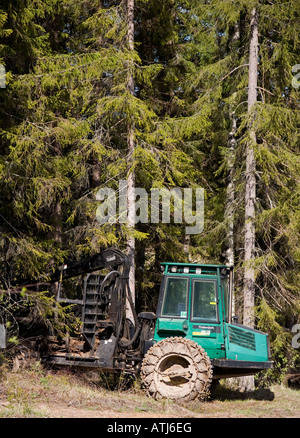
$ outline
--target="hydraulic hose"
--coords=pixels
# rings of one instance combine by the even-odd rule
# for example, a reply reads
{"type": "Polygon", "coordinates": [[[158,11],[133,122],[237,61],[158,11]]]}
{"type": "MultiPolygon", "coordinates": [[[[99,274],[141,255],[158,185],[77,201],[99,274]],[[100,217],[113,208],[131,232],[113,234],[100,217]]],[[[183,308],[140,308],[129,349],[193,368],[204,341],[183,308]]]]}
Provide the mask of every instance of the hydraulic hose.
{"type": "Polygon", "coordinates": [[[116,270],[112,270],[114,271],[109,272],[104,278],[101,284],[99,291],[100,296],[101,296],[104,288],[105,283],[110,276],[114,274],[117,274],[118,277],[120,274],[120,272],[116,270]]]}
{"type": "Polygon", "coordinates": [[[128,279],[126,280],[127,292],[127,298],[129,302],[134,318],[135,328],[135,332],[132,338],[126,342],[121,341],[121,339],[118,340],[119,345],[124,348],[131,346],[136,340],[137,339],[141,329],[141,327],[139,324],[138,318],[137,317],[135,308],[132,300],[131,295],[128,279]]]}

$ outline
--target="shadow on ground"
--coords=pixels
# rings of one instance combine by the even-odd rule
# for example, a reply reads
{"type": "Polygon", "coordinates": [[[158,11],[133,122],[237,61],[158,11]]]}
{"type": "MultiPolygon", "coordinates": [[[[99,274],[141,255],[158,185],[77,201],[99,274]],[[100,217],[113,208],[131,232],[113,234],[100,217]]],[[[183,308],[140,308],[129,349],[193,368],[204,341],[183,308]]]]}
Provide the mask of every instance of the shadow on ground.
{"type": "Polygon", "coordinates": [[[247,392],[244,392],[219,385],[212,390],[211,397],[211,401],[217,400],[221,401],[228,400],[266,400],[270,401],[274,400],[275,396],[274,392],[267,388],[262,388],[247,392]]]}

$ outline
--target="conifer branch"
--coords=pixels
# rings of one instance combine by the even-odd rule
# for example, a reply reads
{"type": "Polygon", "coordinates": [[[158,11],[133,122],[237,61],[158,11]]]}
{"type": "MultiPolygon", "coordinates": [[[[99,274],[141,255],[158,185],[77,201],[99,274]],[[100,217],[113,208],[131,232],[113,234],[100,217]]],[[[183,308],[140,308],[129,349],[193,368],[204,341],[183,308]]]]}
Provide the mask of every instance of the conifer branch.
{"type": "Polygon", "coordinates": [[[234,68],[234,69],[221,79],[221,83],[223,81],[229,76],[237,70],[243,67],[249,66],[249,63],[248,63],[241,65],[234,68]]]}
{"type": "Polygon", "coordinates": [[[256,88],[260,90],[264,91],[273,96],[274,96],[274,94],[268,90],[262,87],[258,86],[256,88]]]}

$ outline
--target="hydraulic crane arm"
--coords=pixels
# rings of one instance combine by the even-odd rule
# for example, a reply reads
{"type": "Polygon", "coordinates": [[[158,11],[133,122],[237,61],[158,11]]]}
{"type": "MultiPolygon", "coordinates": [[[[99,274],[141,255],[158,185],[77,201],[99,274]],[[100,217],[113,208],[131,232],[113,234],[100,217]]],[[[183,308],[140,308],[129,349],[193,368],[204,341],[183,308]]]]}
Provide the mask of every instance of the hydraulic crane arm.
{"type": "Polygon", "coordinates": [[[49,273],[41,276],[38,282],[30,284],[24,284],[25,287],[33,287],[43,283],[52,283],[66,279],[86,274],[106,268],[115,270],[122,266],[123,266],[122,278],[127,278],[129,271],[129,260],[127,256],[119,250],[115,248],[109,248],[88,258],[83,259],[65,264],[56,269],[53,273],[49,273]]]}

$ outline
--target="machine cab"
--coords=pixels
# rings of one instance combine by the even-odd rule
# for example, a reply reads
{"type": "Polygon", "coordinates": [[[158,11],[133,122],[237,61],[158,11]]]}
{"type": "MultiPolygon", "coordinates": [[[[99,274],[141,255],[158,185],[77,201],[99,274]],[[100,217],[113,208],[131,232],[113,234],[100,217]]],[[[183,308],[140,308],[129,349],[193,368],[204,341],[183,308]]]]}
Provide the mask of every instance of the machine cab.
{"type": "Polygon", "coordinates": [[[269,360],[269,346],[268,335],[257,330],[233,322],[232,311],[233,272],[233,266],[175,263],[162,263],[163,275],[157,309],[157,319],[154,338],[154,342],[169,337],[183,336],[194,341],[203,347],[212,361],[223,359],[238,361],[264,362],[269,360]]]}
{"type": "Polygon", "coordinates": [[[211,358],[218,358],[225,357],[225,334],[224,323],[231,320],[231,305],[233,270],[231,266],[215,265],[189,264],[177,263],[179,264],[163,263],[163,276],[158,305],[156,331],[154,340],[158,341],[163,338],[173,336],[184,336],[195,341],[205,349],[211,358]]]}
{"type": "Polygon", "coordinates": [[[161,316],[176,318],[187,318],[188,312],[190,315],[190,320],[197,322],[209,322],[218,323],[217,295],[217,283],[215,279],[208,279],[192,278],[191,280],[188,278],[173,277],[167,276],[165,280],[164,291],[161,312],[161,316]],[[189,296],[192,298],[189,300],[189,296]]]}

